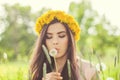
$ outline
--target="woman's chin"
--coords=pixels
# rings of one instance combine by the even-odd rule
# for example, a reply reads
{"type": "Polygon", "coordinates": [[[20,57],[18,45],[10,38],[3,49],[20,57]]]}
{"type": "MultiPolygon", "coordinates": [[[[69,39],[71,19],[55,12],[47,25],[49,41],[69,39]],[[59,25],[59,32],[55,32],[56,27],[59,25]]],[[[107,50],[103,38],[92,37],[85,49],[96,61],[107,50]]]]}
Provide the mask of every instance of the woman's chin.
{"type": "Polygon", "coordinates": [[[55,57],[56,59],[62,57],[60,55],[56,55],[55,57]]]}

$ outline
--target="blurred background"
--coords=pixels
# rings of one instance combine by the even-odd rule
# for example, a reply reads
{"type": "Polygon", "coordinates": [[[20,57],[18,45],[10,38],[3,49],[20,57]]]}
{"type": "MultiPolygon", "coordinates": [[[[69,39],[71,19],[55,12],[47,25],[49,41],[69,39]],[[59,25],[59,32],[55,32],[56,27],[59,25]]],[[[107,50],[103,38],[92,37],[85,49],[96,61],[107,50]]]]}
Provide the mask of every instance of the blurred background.
{"type": "Polygon", "coordinates": [[[76,44],[77,44],[78,55],[83,58],[90,60],[91,63],[95,64],[97,69],[101,71],[100,75],[101,79],[102,80],[120,80],[120,50],[120,23],[119,25],[120,17],[120,9],[119,11],[120,4],[119,6],[120,1],[118,0],[66,0],[46,0],[42,1],[38,0],[11,0],[7,1],[3,0],[0,0],[0,80],[27,80],[28,78],[28,74],[29,62],[35,42],[36,42],[37,36],[34,30],[35,22],[37,18],[45,12],[52,9],[55,10],[62,10],[74,16],[81,28],[81,32],[80,39],[76,44]]]}

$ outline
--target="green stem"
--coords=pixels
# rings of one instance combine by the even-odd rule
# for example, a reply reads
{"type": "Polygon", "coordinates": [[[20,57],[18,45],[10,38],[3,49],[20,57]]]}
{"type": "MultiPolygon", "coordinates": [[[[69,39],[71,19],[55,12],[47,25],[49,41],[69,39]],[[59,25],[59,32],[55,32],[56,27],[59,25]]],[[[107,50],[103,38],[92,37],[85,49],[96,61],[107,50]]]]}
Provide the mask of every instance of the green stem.
{"type": "Polygon", "coordinates": [[[46,78],[46,63],[44,63],[43,66],[43,76],[45,80],[46,78]]]}
{"type": "Polygon", "coordinates": [[[48,52],[47,47],[46,49],[45,45],[42,45],[42,48],[46,56],[52,70],[53,70],[51,59],[48,52]]]}
{"type": "Polygon", "coordinates": [[[69,80],[71,80],[71,71],[70,62],[68,58],[67,62],[68,72],[69,80]]]}

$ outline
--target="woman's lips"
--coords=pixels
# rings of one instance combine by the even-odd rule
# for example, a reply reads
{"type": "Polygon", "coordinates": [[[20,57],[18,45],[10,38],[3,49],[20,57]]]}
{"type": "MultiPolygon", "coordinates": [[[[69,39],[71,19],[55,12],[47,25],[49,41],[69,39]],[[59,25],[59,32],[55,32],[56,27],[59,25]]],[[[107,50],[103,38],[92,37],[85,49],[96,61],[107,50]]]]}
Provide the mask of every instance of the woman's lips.
{"type": "Polygon", "coordinates": [[[58,51],[56,52],[59,52],[59,49],[58,48],[54,48],[58,51]]]}

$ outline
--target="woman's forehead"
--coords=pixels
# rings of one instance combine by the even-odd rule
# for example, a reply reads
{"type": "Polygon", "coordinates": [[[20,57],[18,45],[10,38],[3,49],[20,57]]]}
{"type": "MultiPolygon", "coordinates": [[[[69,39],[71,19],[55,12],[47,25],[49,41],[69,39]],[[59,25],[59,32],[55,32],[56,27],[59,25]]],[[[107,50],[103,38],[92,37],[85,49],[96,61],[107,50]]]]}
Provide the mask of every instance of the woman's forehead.
{"type": "Polygon", "coordinates": [[[66,29],[64,25],[60,23],[55,23],[53,25],[52,23],[49,27],[48,26],[47,33],[59,32],[63,31],[66,32],[66,29]]]}

